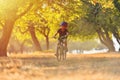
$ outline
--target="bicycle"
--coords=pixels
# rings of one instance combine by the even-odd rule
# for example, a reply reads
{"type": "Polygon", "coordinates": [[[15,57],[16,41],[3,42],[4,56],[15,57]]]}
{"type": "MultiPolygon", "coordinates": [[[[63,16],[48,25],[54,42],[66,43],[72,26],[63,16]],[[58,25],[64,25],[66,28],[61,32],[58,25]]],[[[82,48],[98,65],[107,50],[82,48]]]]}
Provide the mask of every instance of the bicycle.
{"type": "Polygon", "coordinates": [[[58,39],[59,41],[57,47],[56,56],[58,61],[65,60],[66,60],[66,56],[67,50],[65,44],[65,42],[67,38],[67,36],[63,36],[58,39]]]}

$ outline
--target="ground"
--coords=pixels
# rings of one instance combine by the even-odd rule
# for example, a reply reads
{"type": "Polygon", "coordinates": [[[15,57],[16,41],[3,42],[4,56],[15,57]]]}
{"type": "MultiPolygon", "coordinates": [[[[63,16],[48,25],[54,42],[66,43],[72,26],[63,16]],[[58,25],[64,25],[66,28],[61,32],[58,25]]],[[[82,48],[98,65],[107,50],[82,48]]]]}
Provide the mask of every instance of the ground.
{"type": "Polygon", "coordinates": [[[0,60],[0,80],[120,80],[120,54],[118,53],[108,53],[90,54],[75,54],[77,55],[68,54],[67,60],[65,61],[58,62],[53,54],[54,53],[42,53],[38,54],[34,53],[36,54],[12,54],[8,56],[10,57],[1,57],[0,60]]]}

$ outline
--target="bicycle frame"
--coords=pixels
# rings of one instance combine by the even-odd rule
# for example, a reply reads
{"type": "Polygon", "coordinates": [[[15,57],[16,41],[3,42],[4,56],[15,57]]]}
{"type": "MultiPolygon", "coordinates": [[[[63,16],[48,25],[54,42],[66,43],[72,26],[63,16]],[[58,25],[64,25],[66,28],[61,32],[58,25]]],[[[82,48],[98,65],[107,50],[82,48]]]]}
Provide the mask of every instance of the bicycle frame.
{"type": "Polygon", "coordinates": [[[57,59],[58,61],[63,60],[67,59],[66,58],[66,51],[65,40],[67,39],[59,39],[59,42],[57,46],[57,59]]]}

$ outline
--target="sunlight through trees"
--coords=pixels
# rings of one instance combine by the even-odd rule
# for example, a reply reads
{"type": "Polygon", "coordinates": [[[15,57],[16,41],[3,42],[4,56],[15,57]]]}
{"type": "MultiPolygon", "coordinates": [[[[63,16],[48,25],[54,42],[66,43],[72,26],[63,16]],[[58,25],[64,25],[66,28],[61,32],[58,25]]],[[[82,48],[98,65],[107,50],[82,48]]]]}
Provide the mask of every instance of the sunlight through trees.
{"type": "Polygon", "coordinates": [[[12,38],[16,41],[22,45],[26,46],[24,47],[29,46],[35,50],[39,51],[44,50],[42,44],[43,40],[46,44],[46,48],[45,49],[49,50],[51,46],[50,45],[52,41],[55,41],[51,38],[56,31],[59,27],[60,22],[65,21],[69,22],[69,28],[70,35],[69,39],[72,40],[78,39],[77,40],[83,41],[91,39],[93,40],[98,39],[110,50],[108,51],[115,51],[114,44],[112,38],[113,34],[117,41],[120,45],[119,27],[120,15],[119,11],[120,9],[120,4],[119,0],[69,0],[0,0],[0,46],[0,56],[7,56],[7,50],[9,49],[8,46],[10,46],[12,38]]]}

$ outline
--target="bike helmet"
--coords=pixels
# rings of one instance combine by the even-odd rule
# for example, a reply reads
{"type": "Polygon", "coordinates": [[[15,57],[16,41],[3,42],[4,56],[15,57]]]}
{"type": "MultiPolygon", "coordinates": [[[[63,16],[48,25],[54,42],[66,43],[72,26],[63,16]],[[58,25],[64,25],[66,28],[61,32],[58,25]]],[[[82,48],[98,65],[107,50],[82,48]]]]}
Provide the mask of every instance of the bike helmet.
{"type": "Polygon", "coordinates": [[[67,27],[68,25],[68,23],[63,21],[60,25],[60,26],[64,26],[67,27]]]}

